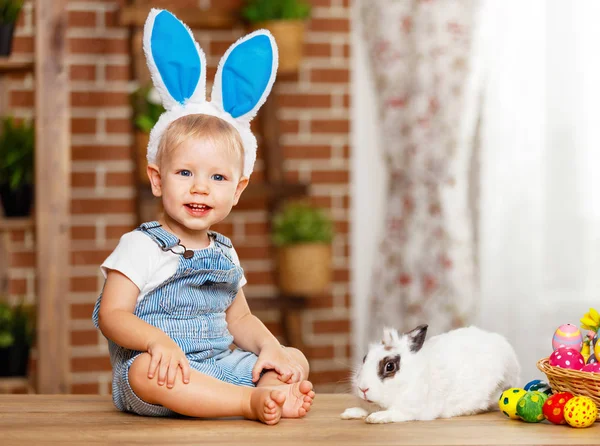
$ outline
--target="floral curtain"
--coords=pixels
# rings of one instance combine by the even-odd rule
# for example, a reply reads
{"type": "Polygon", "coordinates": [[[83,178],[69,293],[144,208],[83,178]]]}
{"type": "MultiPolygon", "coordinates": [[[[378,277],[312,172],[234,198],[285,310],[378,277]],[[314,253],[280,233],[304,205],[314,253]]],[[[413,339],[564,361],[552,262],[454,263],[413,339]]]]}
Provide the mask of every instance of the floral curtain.
{"type": "Polygon", "coordinates": [[[477,310],[474,229],[470,196],[470,171],[472,164],[472,134],[465,134],[465,108],[473,34],[478,2],[473,0],[374,0],[362,2],[363,26],[371,60],[380,121],[381,139],[389,177],[385,232],[380,244],[372,280],[371,307],[372,312],[368,331],[371,341],[380,336],[382,326],[391,326],[406,331],[422,323],[430,324],[430,333],[440,333],[472,322],[477,310]]]}

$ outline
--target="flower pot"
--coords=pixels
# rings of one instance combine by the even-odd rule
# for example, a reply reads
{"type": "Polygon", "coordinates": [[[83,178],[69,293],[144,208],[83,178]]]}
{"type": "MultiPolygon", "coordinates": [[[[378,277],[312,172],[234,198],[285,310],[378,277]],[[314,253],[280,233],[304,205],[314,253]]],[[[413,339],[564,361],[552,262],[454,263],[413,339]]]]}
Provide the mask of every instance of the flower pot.
{"type": "Polygon", "coordinates": [[[13,23],[0,23],[0,56],[4,57],[10,55],[12,51],[12,44],[14,32],[14,28],[15,24],[13,23]]]}
{"type": "Polygon", "coordinates": [[[332,273],[332,256],[330,244],[316,243],[301,244],[285,246],[278,248],[278,262],[279,284],[282,293],[289,295],[304,296],[311,296],[326,293],[331,283],[332,273]]]}
{"type": "Polygon", "coordinates": [[[278,46],[279,60],[278,72],[285,73],[295,72],[299,69],[303,55],[305,24],[305,20],[272,20],[270,21],[258,22],[253,25],[253,30],[266,29],[271,32],[278,46]]]}
{"type": "Polygon", "coordinates": [[[135,151],[137,175],[137,181],[141,184],[150,185],[150,181],[147,174],[147,148],[149,140],[149,134],[138,130],[136,130],[135,135],[135,151]]]}
{"type": "Polygon", "coordinates": [[[31,207],[33,200],[33,185],[23,185],[16,189],[11,190],[8,184],[0,184],[0,198],[4,211],[4,215],[7,217],[22,217],[29,216],[31,211],[31,207]]]}
{"type": "Polygon", "coordinates": [[[30,345],[18,345],[16,344],[9,347],[0,348],[0,376],[4,377],[23,376],[27,376],[30,349],[30,345]]]}

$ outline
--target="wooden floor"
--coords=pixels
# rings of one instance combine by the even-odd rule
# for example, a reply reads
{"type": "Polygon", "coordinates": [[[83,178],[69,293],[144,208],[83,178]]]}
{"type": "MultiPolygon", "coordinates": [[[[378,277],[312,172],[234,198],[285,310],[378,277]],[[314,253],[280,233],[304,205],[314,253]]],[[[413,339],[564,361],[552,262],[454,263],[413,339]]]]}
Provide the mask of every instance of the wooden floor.
{"type": "Polygon", "coordinates": [[[213,420],[146,418],[117,412],[108,397],[87,395],[0,395],[0,444],[4,446],[16,444],[38,445],[43,444],[104,444],[108,443],[131,444],[202,444],[237,445],[252,444],[285,446],[292,445],[338,445],[342,446],[361,445],[545,445],[600,444],[600,422],[587,429],[578,429],[544,423],[534,424],[508,420],[498,412],[446,420],[378,425],[369,425],[361,421],[342,421],[338,415],[347,407],[353,405],[354,398],[347,395],[321,394],[316,397],[313,409],[306,418],[297,420],[284,420],[274,427],[240,419],[213,420]]]}

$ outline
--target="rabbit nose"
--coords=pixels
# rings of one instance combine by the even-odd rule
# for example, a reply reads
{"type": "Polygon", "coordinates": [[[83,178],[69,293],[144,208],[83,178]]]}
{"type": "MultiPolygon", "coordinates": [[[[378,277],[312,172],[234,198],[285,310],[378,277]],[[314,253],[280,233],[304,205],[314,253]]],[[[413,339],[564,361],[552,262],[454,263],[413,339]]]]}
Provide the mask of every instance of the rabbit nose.
{"type": "Polygon", "coordinates": [[[368,388],[366,388],[364,389],[359,387],[359,390],[365,394],[366,396],[366,392],[370,389],[368,388]]]}

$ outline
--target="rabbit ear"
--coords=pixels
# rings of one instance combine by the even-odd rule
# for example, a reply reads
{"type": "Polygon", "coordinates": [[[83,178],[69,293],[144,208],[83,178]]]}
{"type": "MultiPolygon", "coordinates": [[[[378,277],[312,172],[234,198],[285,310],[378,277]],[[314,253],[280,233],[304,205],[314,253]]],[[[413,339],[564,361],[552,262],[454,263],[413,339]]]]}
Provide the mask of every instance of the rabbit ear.
{"type": "Polygon", "coordinates": [[[275,80],[278,63],[278,51],[274,38],[267,30],[258,30],[240,39],[230,47],[220,61],[213,86],[211,98],[211,102],[238,120],[248,122],[253,118],[268,96],[275,80]]]}
{"type": "Polygon", "coordinates": [[[190,29],[172,14],[166,10],[152,9],[149,14],[144,27],[143,48],[154,85],[161,97],[164,108],[169,110],[178,105],[182,105],[188,102],[202,103],[206,101],[206,59],[204,53],[195,40],[190,29]]]}
{"type": "Polygon", "coordinates": [[[426,335],[428,327],[428,325],[424,324],[417,327],[406,334],[408,338],[410,350],[415,353],[419,351],[422,347],[425,340],[426,335]]]}
{"type": "Polygon", "coordinates": [[[385,348],[390,348],[397,344],[399,341],[399,336],[397,330],[392,328],[384,328],[383,331],[382,344],[383,344],[385,348]]]}

